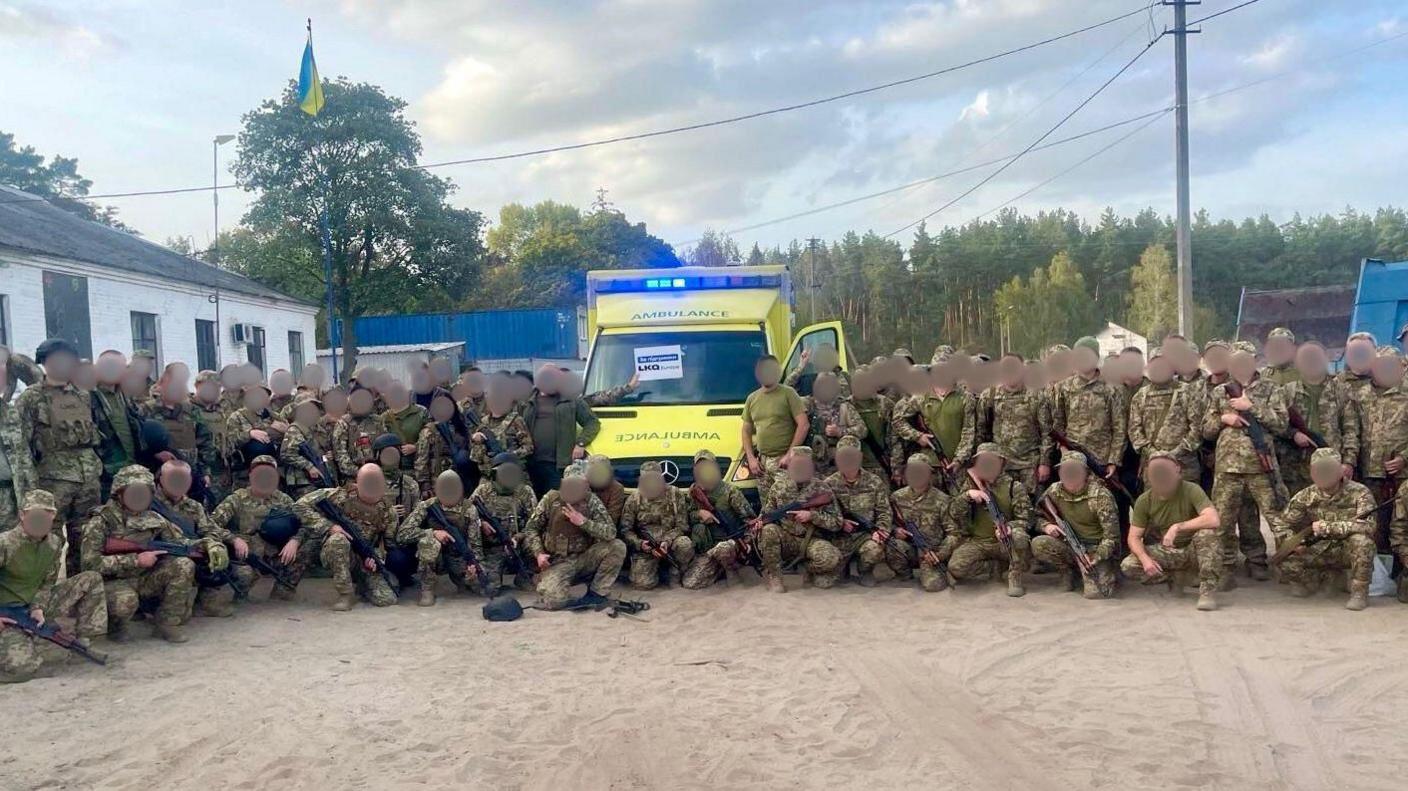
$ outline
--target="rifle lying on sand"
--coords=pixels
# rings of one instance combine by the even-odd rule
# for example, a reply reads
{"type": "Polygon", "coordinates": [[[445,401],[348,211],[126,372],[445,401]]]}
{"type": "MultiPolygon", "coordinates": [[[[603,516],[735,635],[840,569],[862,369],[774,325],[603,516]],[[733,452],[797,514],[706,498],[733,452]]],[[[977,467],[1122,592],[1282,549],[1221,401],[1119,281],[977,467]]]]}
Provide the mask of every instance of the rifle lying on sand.
{"type": "Polygon", "coordinates": [[[78,637],[61,629],[55,622],[47,621],[41,625],[31,617],[29,606],[22,604],[0,606],[0,617],[12,621],[6,628],[16,629],[35,638],[43,639],[78,655],[89,661],[99,665],[106,665],[107,655],[99,652],[95,652],[81,643],[78,637]]]}

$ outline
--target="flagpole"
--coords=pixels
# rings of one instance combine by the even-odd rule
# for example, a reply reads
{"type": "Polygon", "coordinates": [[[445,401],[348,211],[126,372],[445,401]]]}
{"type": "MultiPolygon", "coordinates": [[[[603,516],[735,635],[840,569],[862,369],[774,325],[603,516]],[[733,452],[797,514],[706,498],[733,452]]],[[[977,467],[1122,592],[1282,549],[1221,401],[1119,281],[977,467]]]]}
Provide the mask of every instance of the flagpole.
{"type": "MultiPolygon", "coordinates": [[[[330,191],[325,171],[320,173],[319,179],[322,195],[319,223],[321,248],[325,280],[325,295],[327,332],[331,354],[332,372],[332,381],[336,384],[341,383],[338,368],[339,339],[334,336],[335,323],[333,279],[333,271],[331,253],[331,241],[328,212],[328,195],[330,191]]],[[[311,18],[307,18],[308,43],[310,47],[312,41],[311,18]]],[[[315,126],[315,134],[321,139],[321,130],[315,126]]]]}

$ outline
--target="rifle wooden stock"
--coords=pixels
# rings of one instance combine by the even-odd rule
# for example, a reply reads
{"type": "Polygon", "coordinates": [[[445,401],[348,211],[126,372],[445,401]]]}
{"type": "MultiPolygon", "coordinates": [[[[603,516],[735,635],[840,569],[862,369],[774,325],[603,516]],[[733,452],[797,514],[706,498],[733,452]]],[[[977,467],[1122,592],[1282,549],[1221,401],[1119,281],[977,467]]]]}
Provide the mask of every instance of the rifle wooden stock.
{"type": "MultiPolygon", "coordinates": [[[[1313,525],[1306,525],[1295,533],[1278,547],[1276,551],[1269,559],[1270,565],[1278,565],[1302,546],[1308,546],[1320,540],[1335,540],[1333,539],[1321,539],[1314,536],[1313,531],[1313,525]]],[[[1374,507],[1361,512],[1354,516],[1355,521],[1373,516],[1385,508],[1393,505],[1395,501],[1391,499],[1387,499],[1374,507]]]]}
{"type": "Polygon", "coordinates": [[[978,490],[986,495],[984,504],[994,525],[996,538],[1005,551],[1011,552],[1012,547],[1012,534],[1010,526],[1006,518],[1002,513],[991,491],[985,483],[970,469],[968,474],[978,490]]]}

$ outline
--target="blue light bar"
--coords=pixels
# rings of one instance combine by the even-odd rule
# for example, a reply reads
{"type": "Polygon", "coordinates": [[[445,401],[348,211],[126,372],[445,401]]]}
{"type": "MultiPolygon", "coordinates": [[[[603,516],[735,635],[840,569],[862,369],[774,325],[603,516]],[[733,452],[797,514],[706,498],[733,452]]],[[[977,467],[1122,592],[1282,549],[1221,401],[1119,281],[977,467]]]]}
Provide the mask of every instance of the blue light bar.
{"type": "Polygon", "coordinates": [[[635,279],[605,280],[595,284],[595,290],[599,293],[618,293],[667,290],[692,290],[777,288],[781,285],[782,277],[773,275],[735,275],[721,274],[698,277],[663,277],[635,279]]]}

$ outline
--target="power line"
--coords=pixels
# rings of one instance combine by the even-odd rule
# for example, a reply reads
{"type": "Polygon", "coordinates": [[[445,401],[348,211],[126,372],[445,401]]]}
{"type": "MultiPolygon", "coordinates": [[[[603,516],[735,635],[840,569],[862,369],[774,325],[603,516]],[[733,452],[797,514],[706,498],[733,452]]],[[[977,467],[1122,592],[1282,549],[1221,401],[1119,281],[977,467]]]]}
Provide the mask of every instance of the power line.
{"type": "Polygon", "coordinates": [[[1261,0],[1246,0],[1246,1],[1218,12],[1188,22],[1187,25],[1195,25],[1224,15],[1254,4],[1261,0]]]}
{"type": "Polygon", "coordinates": [[[1036,139],[1022,151],[968,189],[942,206],[932,211],[896,230],[884,235],[882,238],[890,238],[918,225],[959,202],[1004,172],[1047,138],[1083,109],[1129,69],[1161,39],[1162,35],[1150,41],[1150,42],[1091,94],[1054,125],[1036,139]]]}

